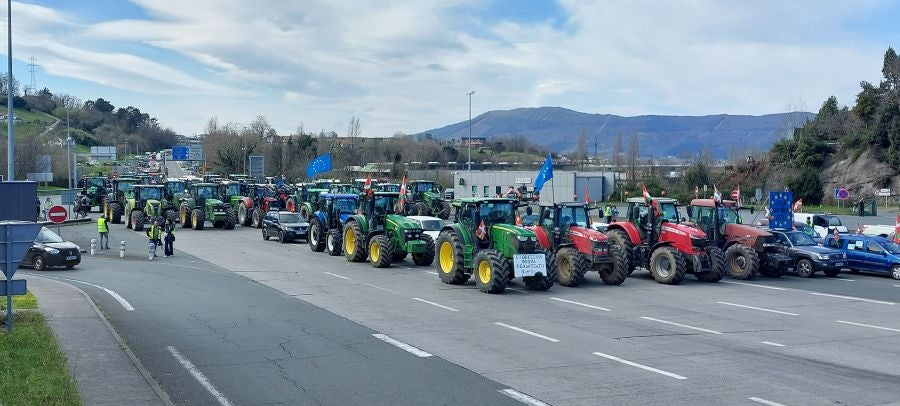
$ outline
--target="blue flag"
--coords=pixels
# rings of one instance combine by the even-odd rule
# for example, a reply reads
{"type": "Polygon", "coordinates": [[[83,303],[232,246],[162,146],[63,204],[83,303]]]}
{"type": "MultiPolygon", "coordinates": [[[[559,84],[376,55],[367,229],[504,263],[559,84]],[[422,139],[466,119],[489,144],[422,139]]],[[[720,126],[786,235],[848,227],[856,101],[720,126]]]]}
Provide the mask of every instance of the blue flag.
{"type": "Polygon", "coordinates": [[[332,159],[330,153],[326,153],[313,159],[308,165],[306,170],[307,178],[311,179],[318,174],[323,173],[330,172],[332,169],[332,159]]]}
{"type": "Polygon", "coordinates": [[[551,155],[549,153],[545,161],[537,175],[534,182],[535,188],[533,189],[537,192],[540,192],[545,182],[552,179],[553,175],[551,155]]]}

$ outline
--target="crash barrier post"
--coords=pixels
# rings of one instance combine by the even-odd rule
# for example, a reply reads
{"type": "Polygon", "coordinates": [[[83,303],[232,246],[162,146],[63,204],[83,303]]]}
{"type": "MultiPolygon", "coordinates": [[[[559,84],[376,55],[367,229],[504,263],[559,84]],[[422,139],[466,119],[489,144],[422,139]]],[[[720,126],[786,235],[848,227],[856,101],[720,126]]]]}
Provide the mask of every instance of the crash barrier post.
{"type": "Polygon", "coordinates": [[[95,255],[95,251],[96,239],[91,239],[90,242],[90,255],[93,256],[95,255]]]}
{"type": "Polygon", "coordinates": [[[124,240],[123,239],[120,243],[120,254],[119,252],[120,258],[124,258],[125,254],[125,250],[126,244],[124,240]]]}

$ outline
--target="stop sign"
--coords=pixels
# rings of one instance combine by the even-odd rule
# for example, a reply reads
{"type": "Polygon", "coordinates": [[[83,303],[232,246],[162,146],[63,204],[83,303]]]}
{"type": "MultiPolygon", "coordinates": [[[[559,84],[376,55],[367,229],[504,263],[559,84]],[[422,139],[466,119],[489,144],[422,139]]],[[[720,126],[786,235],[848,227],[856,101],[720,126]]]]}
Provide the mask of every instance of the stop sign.
{"type": "Polygon", "coordinates": [[[59,205],[55,205],[48,210],[48,219],[52,222],[57,224],[62,223],[67,219],[67,211],[64,207],[59,205]]]}

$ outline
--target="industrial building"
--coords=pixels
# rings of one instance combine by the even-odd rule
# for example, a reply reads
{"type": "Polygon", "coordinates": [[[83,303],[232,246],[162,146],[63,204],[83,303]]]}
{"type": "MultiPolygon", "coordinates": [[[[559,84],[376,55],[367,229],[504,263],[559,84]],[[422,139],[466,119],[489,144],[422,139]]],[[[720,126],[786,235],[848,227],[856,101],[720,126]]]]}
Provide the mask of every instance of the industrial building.
{"type": "MultiPolygon", "coordinates": [[[[607,171],[579,172],[573,171],[553,171],[553,178],[544,185],[540,193],[540,202],[565,201],[584,201],[587,194],[591,201],[607,201],[613,192],[620,175],[615,172],[607,171]]],[[[505,192],[511,184],[517,189],[524,185],[528,191],[533,191],[536,171],[457,171],[453,173],[454,179],[452,187],[456,198],[477,196],[482,197],[491,197],[505,192]]]]}

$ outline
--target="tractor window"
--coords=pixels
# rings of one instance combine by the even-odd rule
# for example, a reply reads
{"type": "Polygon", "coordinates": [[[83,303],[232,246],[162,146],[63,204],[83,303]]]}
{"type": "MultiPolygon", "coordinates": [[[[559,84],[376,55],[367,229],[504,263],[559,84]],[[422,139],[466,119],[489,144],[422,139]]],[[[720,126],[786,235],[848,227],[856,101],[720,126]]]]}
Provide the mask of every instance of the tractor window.
{"type": "Polygon", "coordinates": [[[740,224],[739,220],[740,218],[736,211],[732,209],[724,207],[720,207],[718,215],[721,223],[734,224],[740,224]]]}
{"type": "Polygon", "coordinates": [[[378,196],[375,200],[375,214],[379,215],[386,214],[393,214],[393,208],[397,200],[391,196],[378,196]]]}
{"type": "Polygon", "coordinates": [[[662,204],[658,204],[662,213],[662,219],[675,223],[679,223],[680,222],[676,206],[672,203],[666,203],[662,204]]]}
{"type": "Polygon", "coordinates": [[[483,203],[480,207],[480,216],[486,223],[497,224],[505,223],[508,224],[514,224],[515,222],[514,208],[512,203],[504,202],[491,202],[489,203],[483,203]]]}
{"type": "Polygon", "coordinates": [[[434,188],[434,184],[425,182],[426,183],[419,183],[415,185],[415,191],[418,192],[429,192],[433,190],[434,188]]]}
{"type": "Polygon", "coordinates": [[[713,212],[713,208],[709,207],[697,207],[693,210],[696,218],[694,220],[699,228],[705,232],[709,233],[712,229],[713,212]]]}
{"type": "Polygon", "coordinates": [[[203,187],[198,187],[197,190],[197,197],[204,198],[213,198],[216,194],[216,190],[217,188],[213,186],[207,186],[203,187]]]}
{"type": "Polygon", "coordinates": [[[162,189],[158,188],[142,188],[140,194],[141,192],[141,200],[160,200],[162,197],[162,189]]]}
{"type": "Polygon", "coordinates": [[[118,187],[119,191],[123,191],[125,192],[132,191],[134,187],[134,183],[129,181],[125,182],[121,181],[118,183],[118,187]]]}
{"type": "Polygon", "coordinates": [[[241,194],[241,185],[239,184],[228,184],[226,188],[226,192],[227,196],[240,196],[241,194]]]}
{"type": "Polygon", "coordinates": [[[475,207],[470,204],[463,206],[462,210],[457,211],[458,218],[460,222],[471,224],[474,222],[475,212],[475,207]]]}
{"type": "Polygon", "coordinates": [[[87,186],[90,187],[105,187],[106,184],[105,179],[101,178],[91,178],[87,180],[87,186]]]}
{"type": "Polygon", "coordinates": [[[553,208],[545,208],[544,210],[545,216],[543,220],[542,226],[548,228],[553,228],[554,226],[554,212],[553,208]]]}
{"type": "Polygon", "coordinates": [[[168,194],[173,195],[177,193],[183,193],[186,189],[186,185],[182,182],[170,182],[166,184],[166,189],[168,194]]]}
{"type": "Polygon", "coordinates": [[[572,225],[576,225],[580,227],[588,227],[588,221],[586,211],[580,207],[566,207],[561,210],[561,216],[560,223],[561,229],[566,229],[572,225]]]}
{"type": "Polygon", "coordinates": [[[335,199],[334,202],[334,208],[337,213],[348,213],[353,214],[356,210],[356,201],[352,199],[335,199]]]}

